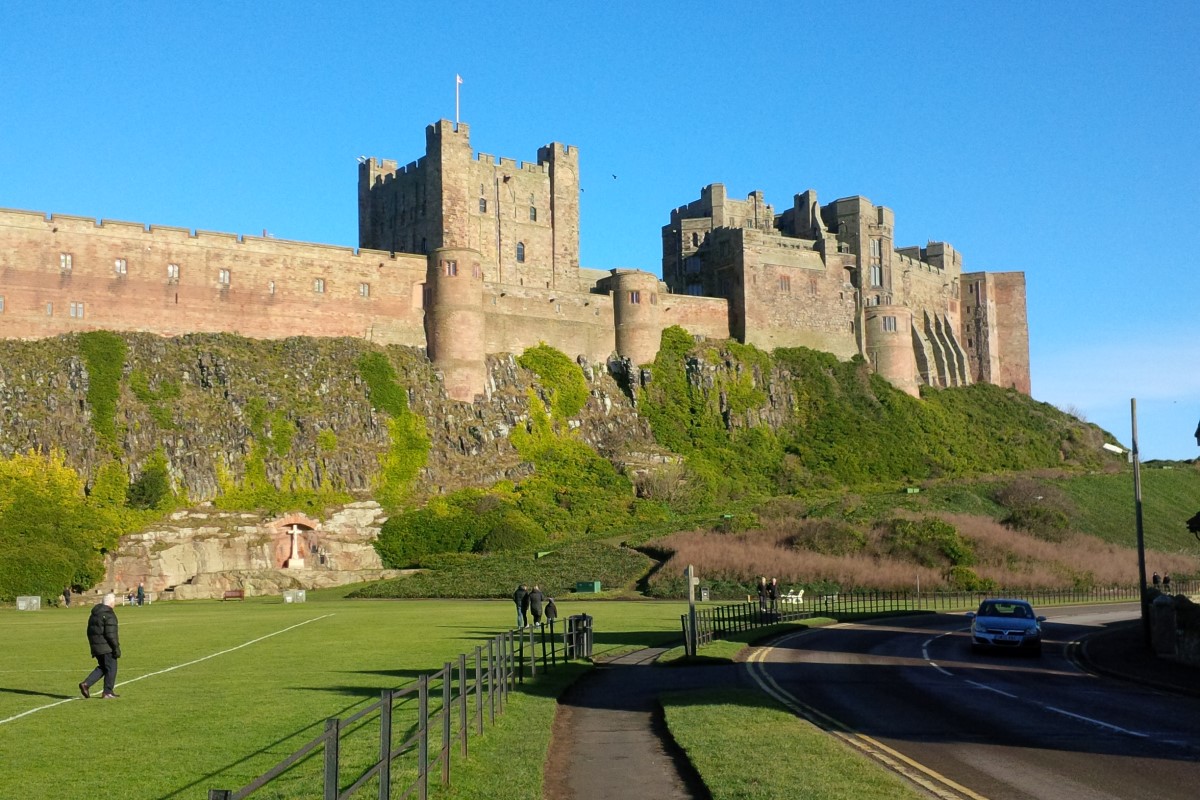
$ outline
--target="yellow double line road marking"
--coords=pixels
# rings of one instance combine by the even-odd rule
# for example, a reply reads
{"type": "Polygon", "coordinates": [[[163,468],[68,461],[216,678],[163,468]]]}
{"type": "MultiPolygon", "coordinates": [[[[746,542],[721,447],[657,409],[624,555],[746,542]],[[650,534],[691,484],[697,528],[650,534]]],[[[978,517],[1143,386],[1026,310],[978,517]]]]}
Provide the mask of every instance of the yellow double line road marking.
{"type": "MultiPolygon", "coordinates": [[[[800,717],[825,730],[872,759],[906,778],[942,800],[987,800],[987,798],[959,784],[947,777],[869,736],[854,731],[848,726],[801,701],[777,683],[767,672],[766,661],[775,648],[768,646],[754,651],[747,663],[748,673],[761,689],[800,717]]],[[[785,637],[781,642],[809,633],[803,632],[785,637]]]]}

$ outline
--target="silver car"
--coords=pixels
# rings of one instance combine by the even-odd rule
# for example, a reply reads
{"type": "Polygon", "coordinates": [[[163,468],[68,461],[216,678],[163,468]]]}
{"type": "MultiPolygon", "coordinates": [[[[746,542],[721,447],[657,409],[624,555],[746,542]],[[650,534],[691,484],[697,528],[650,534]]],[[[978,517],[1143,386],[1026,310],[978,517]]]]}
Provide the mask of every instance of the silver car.
{"type": "Polygon", "coordinates": [[[1045,616],[1037,616],[1029,603],[1023,600],[998,598],[983,600],[977,612],[970,612],[966,615],[971,621],[970,631],[972,651],[978,651],[986,648],[1022,650],[1036,655],[1041,653],[1042,637],[1041,622],[1045,621],[1045,616]]]}

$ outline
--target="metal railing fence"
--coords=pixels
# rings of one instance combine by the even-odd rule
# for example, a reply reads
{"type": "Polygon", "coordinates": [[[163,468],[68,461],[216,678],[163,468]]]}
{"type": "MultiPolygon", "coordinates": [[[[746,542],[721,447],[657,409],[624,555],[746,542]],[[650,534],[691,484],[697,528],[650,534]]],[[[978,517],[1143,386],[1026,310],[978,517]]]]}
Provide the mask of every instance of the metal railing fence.
{"type": "MultiPolygon", "coordinates": [[[[556,632],[554,623],[501,633],[469,654],[463,653],[436,672],[419,675],[413,683],[397,688],[381,690],[380,699],[344,718],[327,718],[322,732],[256,778],[238,789],[209,789],[208,800],[241,800],[268,786],[321,750],[322,756],[320,775],[322,800],[349,800],[375,780],[379,800],[410,797],[427,798],[431,773],[437,775],[442,785],[450,783],[452,754],[457,749],[460,758],[467,758],[469,737],[481,735],[494,724],[516,686],[561,662],[592,657],[592,618],[586,614],[567,617],[562,633],[556,632]],[[344,747],[352,735],[377,729],[377,747],[365,748],[356,737],[354,753],[344,747]],[[359,771],[355,778],[343,776],[356,767],[359,771]],[[408,757],[397,770],[397,759],[408,757]]],[[[314,787],[306,784],[303,796],[316,796],[314,787]]]]}
{"type": "MultiPolygon", "coordinates": [[[[776,610],[763,609],[758,602],[741,602],[728,605],[697,608],[696,640],[699,646],[736,633],[767,626],[774,623],[817,616],[840,617],[863,613],[871,614],[899,611],[959,611],[972,610],[983,600],[989,597],[1004,596],[1028,600],[1036,608],[1048,606],[1106,602],[1139,601],[1140,595],[1138,586],[1062,590],[999,592],[897,592],[874,591],[805,596],[803,601],[780,599],[776,601],[776,610]]],[[[1200,580],[1172,581],[1168,593],[1194,595],[1200,592],[1200,580]]],[[[681,620],[685,642],[690,641],[688,615],[683,613],[681,620]]]]}

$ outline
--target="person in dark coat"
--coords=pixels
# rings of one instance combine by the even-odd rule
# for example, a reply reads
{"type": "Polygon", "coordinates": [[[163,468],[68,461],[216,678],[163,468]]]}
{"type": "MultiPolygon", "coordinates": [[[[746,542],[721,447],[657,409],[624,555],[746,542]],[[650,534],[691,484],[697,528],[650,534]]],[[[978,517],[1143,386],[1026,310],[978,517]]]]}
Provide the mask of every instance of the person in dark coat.
{"type": "Polygon", "coordinates": [[[71,601],[71,591],[69,586],[64,587],[62,594],[64,601],[65,607],[69,608],[71,601]]]}
{"type": "Polygon", "coordinates": [[[528,591],[526,585],[522,583],[518,587],[514,592],[513,597],[514,603],[516,607],[517,623],[517,628],[524,628],[526,624],[526,612],[529,606],[528,591]]]}
{"type": "Polygon", "coordinates": [[[757,588],[758,600],[761,611],[767,611],[767,597],[768,591],[765,577],[760,576],[757,588]]]}
{"type": "Polygon", "coordinates": [[[146,596],[143,582],[139,582],[136,592],[137,605],[140,606],[144,605],[145,600],[146,596]]]}
{"type": "Polygon", "coordinates": [[[547,623],[553,625],[553,623],[557,618],[557,608],[553,598],[547,598],[545,608],[545,616],[547,623]]]}
{"type": "Polygon", "coordinates": [[[772,578],[767,586],[767,591],[771,612],[775,612],[777,609],[777,604],[780,594],[777,578],[772,578]]]}
{"type": "Polygon", "coordinates": [[[530,612],[532,616],[532,624],[536,625],[540,625],[542,620],[544,600],[544,595],[541,591],[538,585],[535,584],[529,593],[528,598],[530,606],[530,612]]]}
{"type": "Polygon", "coordinates": [[[114,593],[105,594],[102,602],[94,606],[89,616],[86,631],[91,655],[97,660],[97,666],[78,687],[84,699],[90,698],[90,687],[103,677],[103,699],[117,698],[115,687],[117,671],[117,661],[121,655],[118,633],[118,620],[113,608],[116,602],[114,593]]]}

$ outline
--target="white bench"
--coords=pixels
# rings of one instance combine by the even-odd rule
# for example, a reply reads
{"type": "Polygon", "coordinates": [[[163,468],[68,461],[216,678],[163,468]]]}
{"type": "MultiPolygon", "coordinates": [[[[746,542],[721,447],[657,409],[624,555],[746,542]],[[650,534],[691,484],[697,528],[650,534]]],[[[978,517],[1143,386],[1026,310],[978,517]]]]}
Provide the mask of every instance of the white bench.
{"type": "Polygon", "coordinates": [[[804,589],[793,589],[782,596],[782,600],[792,603],[802,603],[803,601],[804,589]]]}

